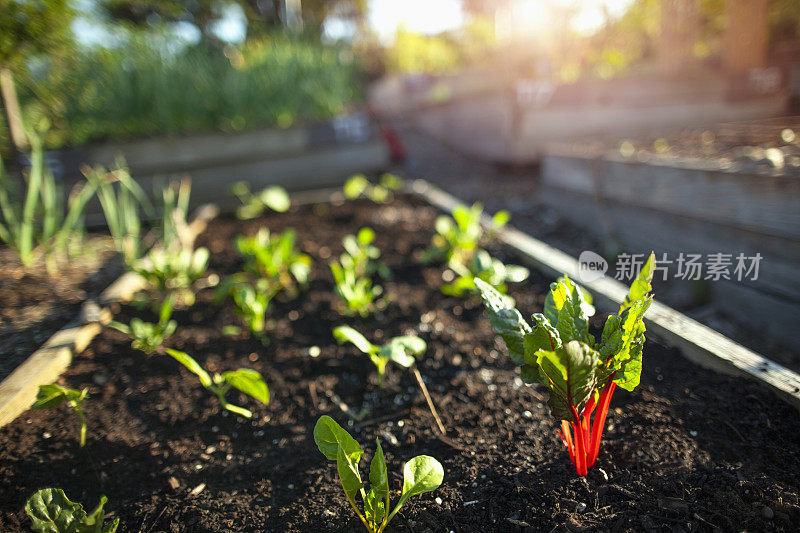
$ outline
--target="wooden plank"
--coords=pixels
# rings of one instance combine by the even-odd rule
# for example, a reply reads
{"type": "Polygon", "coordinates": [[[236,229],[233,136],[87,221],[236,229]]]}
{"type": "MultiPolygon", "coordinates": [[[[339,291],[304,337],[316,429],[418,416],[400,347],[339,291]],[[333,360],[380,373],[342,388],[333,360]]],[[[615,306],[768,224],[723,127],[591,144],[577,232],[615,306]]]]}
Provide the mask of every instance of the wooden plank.
{"type": "MultiPolygon", "coordinates": [[[[685,357],[697,364],[728,375],[742,376],[757,380],[793,406],[800,409],[800,375],[735,342],[716,331],[657,301],[651,305],[646,316],[648,331],[666,345],[678,348],[685,357]]],[[[556,277],[564,273],[578,280],[579,263],[576,259],[518,230],[509,227],[499,233],[499,240],[516,249],[530,265],[545,273],[556,277]]],[[[592,282],[582,284],[593,293],[597,306],[614,313],[627,294],[627,287],[613,279],[602,278],[592,282]]],[[[421,180],[416,180],[409,189],[444,211],[450,211],[463,202],[421,180]]],[[[489,215],[484,215],[484,223],[489,224],[489,215]]]]}
{"type": "MultiPolygon", "coordinates": [[[[82,352],[102,329],[101,323],[107,322],[110,317],[110,311],[106,305],[115,301],[126,301],[146,284],[138,274],[126,272],[106,289],[98,299],[104,308],[90,300],[84,303],[79,318],[51,336],[45,344],[31,355],[0,383],[0,427],[10,422],[29,408],[35,399],[39,386],[54,382],[69,365],[74,356],[82,352]]],[[[217,215],[219,209],[212,205],[199,207],[189,227],[192,242],[205,229],[209,221],[217,215]]]]}

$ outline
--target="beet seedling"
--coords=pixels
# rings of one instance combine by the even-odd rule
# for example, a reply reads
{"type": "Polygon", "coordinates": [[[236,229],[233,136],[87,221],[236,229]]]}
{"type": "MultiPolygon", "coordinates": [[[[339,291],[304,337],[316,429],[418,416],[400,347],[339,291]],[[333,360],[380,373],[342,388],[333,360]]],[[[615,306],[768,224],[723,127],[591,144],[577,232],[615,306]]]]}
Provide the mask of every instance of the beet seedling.
{"type": "Polygon", "coordinates": [[[386,267],[375,262],[380,255],[379,249],[371,244],[374,238],[374,231],[369,228],[362,228],[356,236],[348,235],[342,240],[345,250],[338,262],[334,261],[329,263],[334,279],[336,293],[342,298],[344,305],[344,313],[350,315],[357,314],[363,317],[368,316],[373,310],[375,306],[375,301],[383,292],[382,286],[374,285],[371,276],[375,271],[386,278],[390,273],[386,267]]]}
{"type": "MultiPolygon", "coordinates": [[[[249,276],[257,278],[253,285],[261,292],[275,292],[288,291],[292,296],[296,296],[299,286],[305,286],[308,282],[312,262],[310,257],[296,250],[296,238],[295,231],[290,228],[277,235],[272,235],[267,228],[262,228],[252,237],[238,236],[236,240],[236,247],[245,262],[244,269],[249,276]]],[[[243,277],[233,277],[234,283],[243,277]]]]}
{"type": "Polygon", "coordinates": [[[105,496],[101,496],[99,504],[88,516],[80,503],[70,501],[62,489],[46,488],[35,492],[26,502],[25,511],[32,523],[31,530],[38,533],[114,533],[119,525],[119,517],[104,527],[104,506],[108,500],[105,496]]]}
{"type": "Polygon", "coordinates": [[[368,492],[359,472],[359,463],[364,451],[351,435],[328,416],[321,416],[314,427],[314,439],[321,453],[329,460],[336,461],[339,478],[348,501],[369,533],[381,533],[394,516],[410,497],[432,491],[441,485],[444,474],[442,465],[432,457],[424,455],[417,456],[405,463],[403,470],[403,483],[399,501],[390,513],[390,495],[387,466],[380,442],[376,439],[377,448],[370,465],[368,492]],[[364,512],[362,513],[356,503],[356,498],[359,494],[362,500],[364,512]]]}
{"type": "Polygon", "coordinates": [[[521,367],[521,378],[528,383],[540,382],[550,389],[549,406],[553,417],[561,421],[561,436],[578,474],[585,477],[588,468],[595,464],[611,399],[617,385],[631,392],[640,382],[645,326],[642,318],[652,302],[651,285],[656,257],[652,254],[639,272],[617,314],[608,316],[599,342],[588,332],[589,316],[595,311],[583,291],[566,276],[551,285],[542,314],[533,314],[533,326],[526,322],[510,300],[481,280],[474,280],[480,291],[492,325],[505,342],[512,360],[521,367]]]}
{"type": "Polygon", "coordinates": [[[348,326],[338,326],[332,332],[338,343],[350,342],[367,355],[376,367],[379,378],[379,386],[383,389],[386,369],[387,364],[392,361],[406,368],[413,366],[416,361],[415,357],[423,355],[426,350],[426,344],[424,340],[415,336],[400,336],[392,338],[389,342],[381,346],[373,345],[359,332],[348,326]]]}
{"type": "Polygon", "coordinates": [[[450,269],[458,276],[453,282],[444,284],[440,287],[443,294],[460,297],[477,290],[474,279],[479,279],[487,283],[503,294],[507,292],[507,282],[521,282],[528,278],[530,272],[527,268],[517,265],[507,265],[498,259],[492,257],[484,249],[478,249],[465,266],[454,261],[449,264],[450,269]]]}
{"type": "Polygon", "coordinates": [[[399,177],[392,174],[386,173],[380,176],[379,184],[373,184],[362,174],[352,175],[345,183],[343,189],[344,194],[347,199],[352,200],[356,199],[363,195],[367,198],[376,203],[386,203],[392,199],[392,191],[396,191],[402,188],[403,180],[399,177]]]}
{"type": "Polygon", "coordinates": [[[436,261],[441,261],[447,264],[455,263],[466,264],[479,248],[486,245],[492,240],[499,229],[506,225],[510,217],[508,211],[498,211],[492,218],[491,227],[486,232],[481,224],[483,209],[481,204],[475,203],[469,208],[462,205],[455,207],[452,212],[452,217],[445,215],[439,216],[434,224],[436,232],[432,238],[431,244],[423,255],[423,263],[430,263],[436,261]]]}
{"type": "Polygon", "coordinates": [[[143,321],[143,320],[137,317],[132,318],[128,325],[115,321],[110,321],[109,326],[131,337],[132,338],[131,347],[142,351],[149,355],[155,354],[162,345],[164,340],[174,333],[178,323],[170,318],[172,313],[174,296],[171,293],[162,303],[159,312],[159,320],[156,324],[143,321]]]}
{"type": "Polygon", "coordinates": [[[247,418],[252,418],[252,411],[227,402],[225,395],[232,387],[249,396],[265,404],[269,404],[269,389],[259,372],[251,369],[243,368],[233,371],[227,371],[220,374],[216,373],[212,376],[193,358],[184,352],[167,348],[166,352],[190,371],[197,375],[203,387],[215,394],[224,409],[247,418]]]}
{"type": "Polygon", "coordinates": [[[167,250],[160,248],[151,249],[145,257],[134,264],[132,270],[141,276],[161,298],[154,299],[155,303],[174,295],[181,302],[190,306],[194,304],[194,293],[191,287],[205,276],[209,258],[209,250],[203,247],[195,249],[180,247],[182,248],[167,250]]]}
{"type": "Polygon", "coordinates": [[[86,441],[87,427],[82,405],[83,402],[88,395],[88,389],[85,388],[81,390],[70,389],[54,383],[47,385],[40,385],[35,402],[31,406],[36,409],[45,409],[54,408],[66,401],[78,415],[80,421],[79,446],[84,448],[86,441]]]}

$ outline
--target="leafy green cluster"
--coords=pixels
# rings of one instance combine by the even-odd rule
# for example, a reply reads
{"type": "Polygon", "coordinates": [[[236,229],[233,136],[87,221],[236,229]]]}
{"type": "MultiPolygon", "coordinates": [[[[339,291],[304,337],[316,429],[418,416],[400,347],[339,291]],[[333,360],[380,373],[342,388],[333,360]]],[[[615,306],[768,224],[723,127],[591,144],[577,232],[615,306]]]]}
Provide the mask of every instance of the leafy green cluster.
{"type": "Polygon", "coordinates": [[[415,336],[400,336],[392,338],[388,343],[378,346],[371,343],[359,332],[348,326],[338,326],[333,331],[333,335],[339,343],[349,342],[356,346],[360,351],[367,355],[376,367],[379,378],[379,386],[383,387],[387,363],[392,361],[406,368],[413,366],[416,361],[415,357],[419,357],[425,353],[427,347],[424,340],[415,336]]]}
{"type": "Polygon", "coordinates": [[[35,493],[26,501],[25,510],[32,523],[31,530],[38,533],[115,533],[119,525],[119,518],[104,526],[104,506],[108,500],[105,496],[101,496],[100,503],[88,516],[80,503],[70,501],[62,489],[50,488],[44,488],[35,493]]]}
{"type": "Polygon", "coordinates": [[[328,416],[321,416],[314,427],[314,439],[321,453],[329,460],[336,461],[339,478],[347,499],[366,528],[369,533],[380,533],[411,496],[433,491],[441,485],[444,475],[443,466],[433,457],[423,455],[417,456],[405,463],[403,470],[403,483],[399,501],[390,513],[390,493],[387,467],[380,441],[376,438],[376,451],[370,464],[368,492],[359,472],[359,464],[364,451],[351,435],[328,416]],[[359,494],[363,503],[363,514],[356,503],[356,498],[359,494]]]}
{"type": "Polygon", "coordinates": [[[222,282],[217,293],[217,298],[231,297],[236,305],[236,313],[243,317],[250,331],[260,337],[265,342],[266,315],[271,301],[281,292],[286,292],[292,297],[296,297],[301,289],[308,284],[312,261],[309,255],[297,251],[295,231],[290,228],[277,235],[272,235],[267,228],[261,228],[254,237],[239,236],[236,240],[236,248],[244,259],[244,271],[231,275],[222,282]]]}
{"type": "Polygon", "coordinates": [[[549,405],[553,416],[557,419],[575,422],[588,403],[599,396],[598,389],[610,381],[627,390],[633,390],[640,382],[645,326],[642,318],[652,302],[651,283],[656,257],[652,254],[639,273],[618,313],[607,318],[599,343],[588,331],[589,319],[594,311],[587,293],[565,276],[552,284],[542,313],[532,315],[532,325],[525,320],[509,299],[481,280],[476,281],[493,326],[506,343],[511,358],[521,369],[523,380],[529,383],[541,382],[551,390],[549,405]]]}
{"type": "Polygon", "coordinates": [[[80,390],[70,389],[54,383],[47,385],[40,385],[35,402],[31,406],[36,409],[48,409],[57,407],[64,402],[68,403],[78,415],[80,422],[79,445],[81,447],[85,446],[86,442],[87,427],[82,405],[88,394],[88,388],[80,390]]]}
{"type": "Polygon", "coordinates": [[[173,297],[168,297],[162,302],[159,314],[159,319],[157,323],[153,323],[147,322],[137,317],[133,317],[128,325],[115,321],[110,321],[109,326],[131,337],[132,339],[131,347],[142,351],[149,355],[155,354],[163,344],[164,340],[173,334],[177,327],[177,322],[171,318],[173,307],[173,297]]]}
{"type": "Polygon", "coordinates": [[[204,387],[216,395],[223,408],[234,413],[247,418],[252,418],[252,411],[227,402],[225,395],[232,387],[249,396],[265,404],[269,404],[269,392],[268,387],[261,374],[254,370],[246,368],[241,368],[234,371],[227,371],[220,374],[216,373],[212,376],[193,358],[184,352],[167,348],[166,352],[172,357],[197,376],[204,387]]]}
{"type": "Polygon", "coordinates": [[[343,309],[345,314],[357,314],[363,317],[368,316],[375,308],[375,300],[383,293],[382,286],[373,284],[372,275],[377,273],[383,277],[389,277],[391,273],[386,266],[376,261],[380,256],[380,250],[372,244],[376,235],[373,230],[365,227],[360,229],[356,236],[348,235],[343,238],[344,253],[340,255],[339,261],[333,261],[329,263],[334,279],[336,292],[341,298],[344,304],[343,309]]]}
{"type": "Polygon", "coordinates": [[[401,189],[403,185],[403,181],[400,177],[387,173],[381,175],[377,184],[373,184],[362,174],[357,174],[350,177],[345,183],[343,189],[344,194],[347,199],[353,200],[363,196],[376,203],[386,203],[392,200],[393,196],[393,192],[401,189]]]}
{"type": "Polygon", "coordinates": [[[508,211],[499,211],[492,217],[490,228],[486,232],[481,222],[484,209],[478,202],[469,207],[461,205],[453,209],[451,217],[443,215],[437,218],[435,225],[436,232],[432,238],[431,244],[422,257],[422,263],[444,262],[451,271],[443,275],[444,282],[441,288],[443,293],[456,296],[463,296],[476,290],[474,278],[481,279],[503,293],[507,290],[506,282],[523,282],[529,275],[528,269],[515,265],[505,265],[482,248],[491,241],[499,229],[506,225],[510,217],[508,211]]]}
{"type": "Polygon", "coordinates": [[[291,205],[291,201],[287,192],[283,187],[277,186],[271,186],[266,188],[255,194],[250,191],[248,183],[244,181],[240,181],[233,185],[231,192],[238,197],[242,204],[236,212],[238,218],[244,220],[254,219],[259,216],[267,209],[282,213],[288,211],[291,205]]]}
{"type": "Polygon", "coordinates": [[[167,249],[159,247],[154,247],[144,257],[133,265],[132,270],[141,276],[160,297],[153,300],[160,306],[161,301],[172,295],[182,303],[191,306],[194,302],[194,293],[191,287],[205,276],[210,255],[208,249],[204,247],[194,249],[183,247],[167,249]]]}

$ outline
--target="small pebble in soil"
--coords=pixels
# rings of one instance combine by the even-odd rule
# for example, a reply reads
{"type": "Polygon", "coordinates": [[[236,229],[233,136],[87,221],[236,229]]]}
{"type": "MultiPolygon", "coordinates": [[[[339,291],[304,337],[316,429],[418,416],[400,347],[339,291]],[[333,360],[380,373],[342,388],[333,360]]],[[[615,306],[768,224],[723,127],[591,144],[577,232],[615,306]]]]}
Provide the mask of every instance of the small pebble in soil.
{"type": "Polygon", "coordinates": [[[233,459],[233,455],[231,454],[227,454],[225,459],[229,461],[233,459]]]}
{"type": "Polygon", "coordinates": [[[581,513],[586,510],[587,505],[583,502],[579,502],[576,508],[577,512],[581,513]]]}
{"type": "Polygon", "coordinates": [[[200,470],[202,470],[203,466],[202,464],[196,464],[195,467],[195,469],[199,471],[200,470]]]}
{"type": "Polygon", "coordinates": [[[308,348],[308,355],[313,358],[319,357],[321,353],[321,351],[320,347],[315,345],[308,348]]]}
{"type": "Polygon", "coordinates": [[[293,490],[295,488],[294,484],[288,484],[287,487],[289,490],[293,490]]]}
{"type": "Polygon", "coordinates": [[[442,505],[443,501],[440,497],[436,497],[435,499],[435,503],[438,505],[442,505]]]}
{"type": "Polygon", "coordinates": [[[772,509],[768,506],[763,507],[762,515],[763,517],[768,520],[772,520],[774,517],[774,513],[772,509]]]}
{"type": "Polygon", "coordinates": [[[532,414],[531,411],[527,410],[526,409],[523,413],[523,417],[527,419],[528,419],[532,418],[532,414]]]}
{"type": "Polygon", "coordinates": [[[48,439],[51,438],[52,434],[50,432],[44,431],[46,432],[43,432],[42,436],[44,439],[48,439]]]}
{"type": "Polygon", "coordinates": [[[219,427],[217,426],[212,426],[211,431],[215,433],[219,432],[219,427]]]}
{"type": "Polygon", "coordinates": [[[690,434],[692,437],[696,437],[698,436],[698,432],[696,430],[692,430],[691,429],[690,434]]]}
{"type": "Polygon", "coordinates": [[[399,427],[403,427],[405,424],[404,420],[400,420],[397,422],[397,426],[399,427]]]}

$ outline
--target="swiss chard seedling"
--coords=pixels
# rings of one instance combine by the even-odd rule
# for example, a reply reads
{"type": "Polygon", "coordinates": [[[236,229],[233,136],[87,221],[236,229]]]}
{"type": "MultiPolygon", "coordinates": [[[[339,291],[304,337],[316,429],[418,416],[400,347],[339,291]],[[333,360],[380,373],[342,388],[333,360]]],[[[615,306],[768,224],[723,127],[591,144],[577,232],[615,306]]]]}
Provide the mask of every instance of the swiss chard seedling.
{"type": "Polygon", "coordinates": [[[233,371],[226,371],[221,374],[215,373],[212,377],[194,358],[183,352],[167,348],[166,352],[190,371],[197,375],[203,387],[215,394],[224,409],[247,418],[252,418],[252,411],[227,402],[225,395],[232,387],[249,396],[265,404],[269,404],[269,391],[266,383],[258,372],[251,369],[243,368],[233,371]]]}
{"type": "Polygon", "coordinates": [[[345,183],[343,189],[346,198],[352,200],[359,198],[362,195],[376,203],[386,203],[392,199],[392,192],[402,188],[403,182],[401,178],[392,174],[385,173],[380,178],[378,184],[373,184],[362,174],[352,175],[345,183]]]}
{"type": "Polygon", "coordinates": [[[105,496],[101,496],[99,504],[88,516],[80,503],[70,501],[62,489],[46,488],[35,492],[26,502],[25,511],[32,523],[31,530],[38,533],[114,533],[119,525],[119,519],[115,518],[110,524],[104,525],[104,506],[108,500],[105,496]]]}
{"type": "Polygon", "coordinates": [[[462,297],[477,290],[474,280],[479,279],[487,283],[503,294],[507,292],[507,282],[521,282],[528,278],[530,272],[527,268],[517,265],[507,265],[498,259],[492,257],[484,249],[478,249],[466,265],[452,261],[448,267],[458,276],[453,281],[442,285],[441,290],[444,294],[462,297]]]}
{"type": "Polygon", "coordinates": [[[79,442],[80,448],[86,445],[86,439],[87,427],[82,404],[88,394],[88,389],[85,388],[81,390],[70,389],[54,383],[47,385],[40,385],[35,402],[31,406],[36,409],[45,409],[54,408],[66,401],[78,415],[80,423],[79,442]]]}
{"type": "Polygon", "coordinates": [[[232,291],[233,300],[236,307],[235,312],[242,317],[250,331],[265,344],[267,343],[267,336],[265,335],[266,323],[266,315],[270,302],[274,296],[275,292],[259,292],[248,284],[237,284],[232,291]]]}
{"type": "Polygon", "coordinates": [[[553,417],[561,421],[561,436],[578,474],[584,476],[597,459],[604,426],[612,396],[617,385],[631,392],[640,382],[645,326],[642,318],[652,302],[651,285],[656,257],[652,254],[639,272],[617,314],[608,316],[599,343],[588,331],[589,318],[593,312],[593,307],[580,287],[565,276],[552,284],[542,314],[533,314],[533,326],[525,320],[510,300],[481,280],[474,280],[481,293],[492,325],[505,342],[512,360],[521,367],[522,379],[528,383],[540,382],[550,389],[549,406],[553,417]]]}
{"type": "Polygon", "coordinates": [[[203,278],[206,272],[209,258],[209,251],[203,247],[195,249],[181,247],[167,250],[162,248],[151,249],[142,260],[137,261],[131,269],[144,278],[152,289],[160,296],[152,301],[159,302],[173,294],[181,303],[191,306],[194,302],[193,284],[203,278]]]}
{"type": "Polygon", "coordinates": [[[110,322],[109,326],[131,337],[132,338],[131,347],[142,351],[149,355],[155,354],[163,344],[164,340],[174,333],[177,326],[177,322],[171,319],[173,304],[173,296],[169,295],[161,304],[159,312],[159,320],[156,324],[147,322],[137,317],[132,318],[128,325],[115,321],[110,322]]]}
{"type": "MultiPolygon", "coordinates": [[[[309,256],[296,250],[296,232],[290,228],[277,235],[272,235],[266,228],[262,228],[252,237],[240,236],[236,238],[236,246],[245,263],[244,268],[253,285],[261,292],[275,292],[288,291],[292,296],[296,296],[299,287],[305,286],[308,282],[312,262],[309,256]]],[[[242,276],[232,278],[234,283],[243,277],[242,276]]]]}
{"type": "Polygon", "coordinates": [[[334,279],[336,293],[342,298],[344,313],[349,315],[357,314],[365,318],[374,310],[377,298],[382,294],[383,290],[381,286],[373,284],[371,275],[375,272],[387,277],[390,273],[386,267],[375,262],[380,255],[379,249],[371,244],[374,238],[374,232],[369,228],[362,228],[356,236],[348,235],[342,240],[346,251],[340,255],[339,261],[333,261],[329,263],[334,279]]]}
{"type": "Polygon", "coordinates": [[[400,336],[392,338],[388,343],[378,346],[371,343],[359,332],[348,326],[338,326],[333,331],[333,335],[339,343],[349,342],[356,346],[360,351],[367,355],[376,367],[379,378],[379,386],[383,388],[386,369],[387,364],[391,361],[406,368],[413,366],[416,361],[415,357],[423,355],[426,350],[426,344],[424,340],[415,336],[400,336]]]}
{"type": "Polygon", "coordinates": [[[314,427],[314,439],[321,453],[329,460],[336,461],[339,478],[346,497],[369,533],[380,533],[411,496],[433,491],[441,485],[444,474],[442,465],[432,457],[424,455],[417,456],[405,463],[403,470],[403,482],[399,500],[390,513],[390,492],[387,466],[380,442],[376,439],[376,451],[370,465],[368,491],[359,471],[359,464],[364,451],[351,435],[328,416],[321,416],[314,427]],[[363,514],[355,500],[359,495],[363,503],[363,514]]]}

